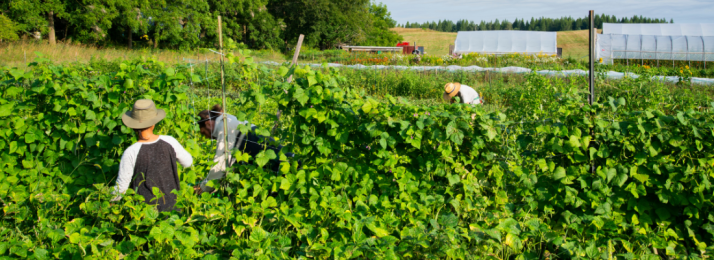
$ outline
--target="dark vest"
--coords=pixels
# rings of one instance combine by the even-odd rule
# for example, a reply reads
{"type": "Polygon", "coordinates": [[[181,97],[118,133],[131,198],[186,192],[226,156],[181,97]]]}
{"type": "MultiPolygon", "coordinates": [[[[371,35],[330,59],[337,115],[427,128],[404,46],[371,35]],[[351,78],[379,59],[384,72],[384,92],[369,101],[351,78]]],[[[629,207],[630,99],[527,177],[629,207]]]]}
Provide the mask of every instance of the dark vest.
{"type": "Polygon", "coordinates": [[[170,191],[175,190],[180,190],[179,178],[177,173],[176,154],[174,148],[168,143],[162,140],[158,140],[157,142],[149,144],[142,144],[135,163],[133,179],[131,185],[136,192],[144,197],[147,204],[156,205],[159,211],[173,211],[177,196],[170,191]],[[153,201],[156,196],[152,193],[152,187],[157,187],[164,196],[153,201]]]}

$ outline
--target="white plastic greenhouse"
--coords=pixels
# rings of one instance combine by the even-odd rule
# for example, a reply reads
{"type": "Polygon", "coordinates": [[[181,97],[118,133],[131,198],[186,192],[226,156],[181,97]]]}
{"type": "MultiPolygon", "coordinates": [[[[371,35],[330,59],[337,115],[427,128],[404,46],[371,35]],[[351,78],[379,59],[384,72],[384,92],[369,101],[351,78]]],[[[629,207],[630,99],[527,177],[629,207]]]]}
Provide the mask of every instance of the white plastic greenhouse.
{"type": "Polygon", "coordinates": [[[557,54],[557,36],[556,32],[511,31],[460,31],[457,35],[454,46],[454,54],[478,53],[493,54],[519,53],[538,54],[538,53],[547,54],[557,54]]]}
{"type": "Polygon", "coordinates": [[[613,34],[636,35],[668,36],[714,36],[714,24],[697,23],[681,24],[625,24],[603,23],[603,34],[613,34]]]}
{"type": "Polygon", "coordinates": [[[602,25],[604,34],[597,35],[597,58],[602,58],[604,63],[611,63],[616,59],[691,61],[714,61],[714,24],[606,24],[602,25]]]}

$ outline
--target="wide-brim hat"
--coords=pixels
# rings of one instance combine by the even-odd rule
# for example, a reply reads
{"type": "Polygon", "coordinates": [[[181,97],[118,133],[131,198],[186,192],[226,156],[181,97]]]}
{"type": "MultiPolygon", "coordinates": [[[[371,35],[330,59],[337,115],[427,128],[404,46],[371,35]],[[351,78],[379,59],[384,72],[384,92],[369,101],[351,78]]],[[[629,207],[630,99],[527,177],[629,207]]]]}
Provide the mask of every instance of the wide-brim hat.
{"type": "Polygon", "coordinates": [[[451,98],[455,97],[459,92],[461,87],[461,85],[460,83],[456,83],[450,82],[451,83],[447,83],[444,87],[445,92],[444,99],[448,100],[447,101],[451,98]],[[448,94],[448,99],[447,97],[448,94]]]}
{"type": "Polygon", "coordinates": [[[128,111],[122,115],[122,120],[125,125],[130,128],[135,129],[144,129],[156,124],[165,118],[165,111],[162,109],[157,109],[153,101],[146,99],[140,99],[135,102],[132,110],[128,111]]]}

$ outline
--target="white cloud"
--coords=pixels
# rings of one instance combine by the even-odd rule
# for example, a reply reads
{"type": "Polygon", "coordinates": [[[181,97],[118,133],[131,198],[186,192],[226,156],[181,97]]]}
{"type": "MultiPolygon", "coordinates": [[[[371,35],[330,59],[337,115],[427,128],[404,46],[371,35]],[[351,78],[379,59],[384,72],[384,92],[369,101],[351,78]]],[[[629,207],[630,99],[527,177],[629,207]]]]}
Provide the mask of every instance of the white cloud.
{"type": "Polygon", "coordinates": [[[547,17],[554,18],[569,16],[575,18],[587,16],[589,10],[593,10],[599,14],[615,15],[619,18],[640,15],[651,18],[660,18],[673,19],[677,23],[714,23],[714,0],[655,0],[647,1],[625,0],[603,0],[599,1],[589,0],[578,0],[574,1],[560,0],[526,0],[522,1],[510,0],[469,1],[463,0],[375,0],[386,4],[394,19],[399,23],[450,20],[454,21],[464,19],[477,22],[507,19],[512,22],[515,18],[547,17]]]}

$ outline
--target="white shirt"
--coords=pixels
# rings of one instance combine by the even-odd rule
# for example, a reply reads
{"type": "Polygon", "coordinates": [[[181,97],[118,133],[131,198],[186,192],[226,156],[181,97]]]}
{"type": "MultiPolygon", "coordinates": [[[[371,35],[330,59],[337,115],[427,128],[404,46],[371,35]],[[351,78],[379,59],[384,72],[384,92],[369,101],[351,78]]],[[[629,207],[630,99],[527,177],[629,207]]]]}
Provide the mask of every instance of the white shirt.
{"type": "Polygon", "coordinates": [[[118,194],[124,194],[128,188],[132,180],[134,173],[134,168],[139,152],[143,144],[152,144],[162,140],[166,142],[172,146],[176,154],[177,160],[183,167],[190,167],[193,162],[193,158],[180,144],[176,139],[170,136],[161,135],[155,141],[149,142],[138,142],[130,146],[123,152],[119,167],[118,177],[113,192],[116,196],[112,201],[118,200],[122,197],[118,194]]]}
{"type": "Polygon", "coordinates": [[[222,115],[215,119],[214,128],[212,132],[212,137],[217,139],[217,146],[214,158],[215,165],[210,170],[207,176],[200,184],[201,191],[212,192],[214,188],[207,186],[208,180],[220,179],[225,176],[226,166],[226,156],[228,156],[228,167],[230,167],[235,161],[230,150],[233,149],[239,133],[238,126],[241,125],[248,124],[248,121],[240,121],[234,116],[226,113],[228,135],[226,137],[228,145],[228,155],[224,154],[225,145],[224,138],[223,115],[222,115]]]}
{"type": "Polygon", "coordinates": [[[461,102],[465,104],[483,104],[483,101],[475,90],[469,86],[461,84],[460,93],[462,99],[461,102]]]}

